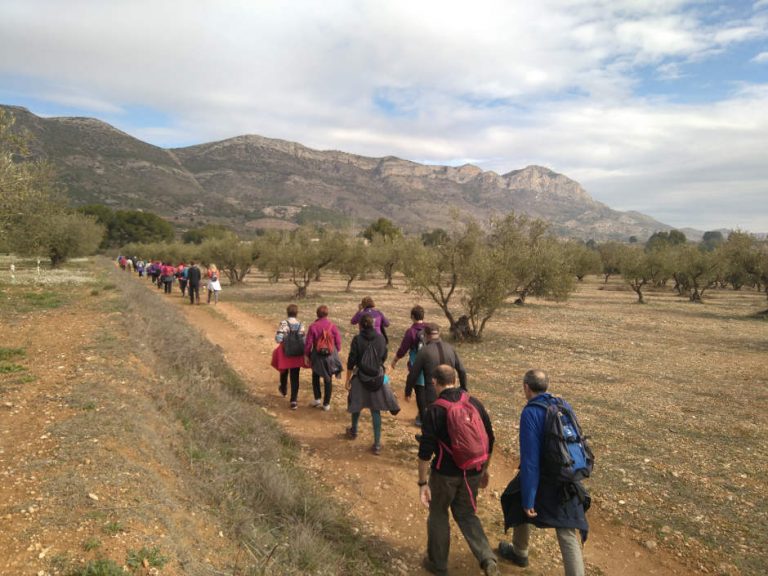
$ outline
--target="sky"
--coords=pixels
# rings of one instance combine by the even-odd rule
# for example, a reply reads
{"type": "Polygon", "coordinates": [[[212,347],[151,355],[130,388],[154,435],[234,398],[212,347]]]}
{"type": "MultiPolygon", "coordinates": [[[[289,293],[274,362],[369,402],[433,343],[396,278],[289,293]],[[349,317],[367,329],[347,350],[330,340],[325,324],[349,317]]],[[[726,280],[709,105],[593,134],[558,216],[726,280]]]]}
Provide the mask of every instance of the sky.
{"type": "Polygon", "coordinates": [[[453,165],[469,163],[501,174],[533,164],[544,166],[578,181],[592,197],[617,210],[636,210],[672,226],[710,230],[724,228],[768,233],[768,0],[471,0],[66,0],[0,0],[0,103],[24,106],[40,116],[87,116],[99,118],[144,141],[163,147],[180,147],[251,133],[298,142],[310,147],[378,157],[390,155],[423,163],[453,165]]]}

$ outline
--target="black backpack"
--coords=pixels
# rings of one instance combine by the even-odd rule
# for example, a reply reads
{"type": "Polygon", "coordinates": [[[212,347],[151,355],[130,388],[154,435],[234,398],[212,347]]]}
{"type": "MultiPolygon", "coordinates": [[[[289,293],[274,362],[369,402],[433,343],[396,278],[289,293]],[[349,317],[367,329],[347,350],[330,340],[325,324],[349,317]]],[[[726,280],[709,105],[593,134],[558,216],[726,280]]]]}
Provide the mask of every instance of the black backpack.
{"type": "Polygon", "coordinates": [[[589,477],[592,471],[594,463],[594,456],[588,442],[588,438],[584,435],[574,412],[561,398],[553,397],[551,402],[535,401],[530,404],[542,407],[546,410],[546,416],[544,428],[544,439],[541,458],[541,470],[542,476],[564,483],[574,483],[589,477]]]}
{"type": "MultiPolygon", "coordinates": [[[[371,392],[374,392],[380,389],[384,381],[384,369],[380,358],[375,347],[375,340],[367,341],[367,347],[364,349],[357,366],[357,375],[358,379],[364,388],[371,392]]],[[[364,338],[360,337],[359,342],[365,342],[364,338]]]]}
{"type": "Polygon", "coordinates": [[[292,357],[303,356],[305,344],[304,336],[300,334],[300,329],[301,325],[297,323],[294,325],[288,322],[289,332],[285,336],[283,340],[285,356],[292,357]]]}

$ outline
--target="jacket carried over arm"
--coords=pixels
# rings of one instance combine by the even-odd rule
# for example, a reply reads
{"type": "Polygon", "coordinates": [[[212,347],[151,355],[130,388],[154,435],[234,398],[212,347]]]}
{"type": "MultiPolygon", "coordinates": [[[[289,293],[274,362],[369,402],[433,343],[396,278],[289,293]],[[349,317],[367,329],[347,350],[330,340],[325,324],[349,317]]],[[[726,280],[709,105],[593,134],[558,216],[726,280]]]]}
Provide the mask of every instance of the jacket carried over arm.
{"type": "Polygon", "coordinates": [[[541,462],[545,431],[546,411],[542,406],[534,405],[534,402],[552,403],[554,399],[550,394],[544,393],[532,398],[522,411],[520,421],[520,469],[518,474],[510,483],[502,496],[502,504],[505,520],[505,529],[525,523],[530,523],[543,528],[575,528],[580,530],[583,541],[587,538],[588,526],[585,514],[585,504],[568,486],[557,479],[542,475],[541,462]],[[531,519],[524,513],[524,509],[535,509],[537,516],[531,519]]]}

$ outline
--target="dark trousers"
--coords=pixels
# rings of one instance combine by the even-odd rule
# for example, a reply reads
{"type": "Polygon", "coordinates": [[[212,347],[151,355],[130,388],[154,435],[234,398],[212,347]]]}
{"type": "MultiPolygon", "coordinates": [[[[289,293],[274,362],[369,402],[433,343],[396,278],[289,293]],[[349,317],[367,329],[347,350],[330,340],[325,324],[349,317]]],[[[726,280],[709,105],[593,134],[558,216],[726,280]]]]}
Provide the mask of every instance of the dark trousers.
{"type": "MultiPolygon", "coordinates": [[[[414,392],[415,394],[418,412],[418,416],[421,421],[423,421],[424,414],[427,407],[428,406],[426,396],[426,386],[414,386],[414,392]]],[[[429,385],[432,386],[431,382],[429,385]]]]}
{"type": "Polygon", "coordinates": [[[200,299],[199,288],[199,284],[194,284],[190,283],[188,287],[189,298],[192,305],[196,302],[199,303],[200,299]]]}
{"type": "Polygon", "coordinates": [[[172,281],[171,281],[165,280],[167,281],[163,281],[164,289],[164,293],[169,294],[173,293],[172,292],[172,281]]]}
{"type": "Polygon", "coordinates": [[[446,573],[450,542],[450,524],[448,512],[450,510],[472,552],[483,568],[487,562],[496,559],[485,534],[481,523],[473,507],[467,486],[472,490],[472,498],[476,501],[480,475],[468,476],[465,481],[464,476],[447,476],[432,470],[429,480],[429,484],[432,498],[429,507],[429,514],[427,523],[428,537],[427,550],[429,558],[440,573],[446,573]]]}
{"type": "MultiPolygon", "coordinates": [[[[332,390],[332,377],[322,379],[324,380],[324,384],[323,405],[330,405],[332,390]]],[[[320,381],[320,375],[313,373],[312,376],[312,383],[314,398],[319,400],[321,396],[320,381]]]]}
{"type": "Polygon", "coordinates": [[[187,284],[188,280],[181,278],[179,280],[179,285],[182,295],[182,297],[184,297],[186,292],[187,284]]]}
{"type": "Polygon", "coordinates": [[[287,391],[288,376],[290,376],[291,391],[290,398],[290,402],[297,402],[299,387],[299,378],[300,368],[297,367],[280,371],[280,385],[281,391],[287,391]]]}

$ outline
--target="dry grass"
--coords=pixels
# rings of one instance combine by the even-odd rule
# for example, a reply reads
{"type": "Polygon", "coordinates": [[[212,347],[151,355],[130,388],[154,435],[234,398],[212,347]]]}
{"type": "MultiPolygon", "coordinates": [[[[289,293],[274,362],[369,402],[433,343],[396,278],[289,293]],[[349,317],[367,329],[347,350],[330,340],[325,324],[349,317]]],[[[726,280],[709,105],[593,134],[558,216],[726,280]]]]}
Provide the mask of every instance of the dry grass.
{"type": "MultiPolygon", "coordinates": [[[[768,323],[754,314],[765,308],[765,295],[749,291],[709,291],[703,304],[693,304],[666,291],[648,291],[646,305],[636,305],[634,294],[617,280],[605,285],[599,279],[588,279],[567,303],[532,300],[523,307],[510,305],[500,311],[488,326],[484,343],[459,347],[460,354],[469,371],[470,387],[483,398],[492,412],[501,449],[517,454],[517,423],[524,401],[520,384],[524,371],[537,366],[550,372],[553,392],[564,395],[575,405],[585,428],[592,437],[598,463],[590,487],[601,512],[642,531],[637,538],[654,539],[704,572],[763,574],[768,570],[768,506],[763,496],[768,489],[768,447],[764,439],[768,426],[768,415],[764,410],[768,396],[768,323]]],[[[354,283],[352,294],[344,293],[342,280],[327,273],[322,281],[311,285],[309,299],[299,303],[303,320],[312,321],[317,304],[328,304],[348,343],[354,333],[348,323],[363,295],[371,295],[393,324],[390,333],[395,347],[408,324],[408,311],[415,302],[426,306],[429,318],[447,326],[436,307],[418,295],[406,293],[401,282],[396,290],[385,290],[380,278],[354,283]]],[[[292,300],[293,287],[287,282],[272,284],[255,274],[242,286],[225,290],[222,297],[277,323],[292,300]]]]}

